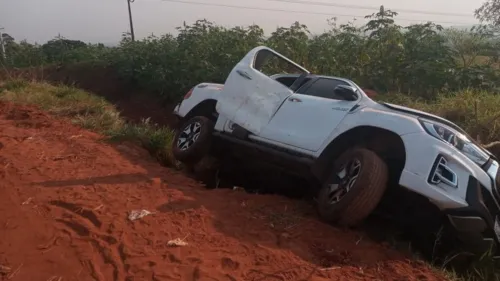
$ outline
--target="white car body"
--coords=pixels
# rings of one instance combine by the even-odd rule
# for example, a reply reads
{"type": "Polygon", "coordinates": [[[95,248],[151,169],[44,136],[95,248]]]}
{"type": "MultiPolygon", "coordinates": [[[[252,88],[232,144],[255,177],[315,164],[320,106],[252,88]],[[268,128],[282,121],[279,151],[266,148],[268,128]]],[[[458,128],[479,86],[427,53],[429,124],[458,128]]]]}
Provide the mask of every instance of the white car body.
{"type": "Polygon", "coordinates": [[[308,73],[305,69],[270,49],[265,47],[257,47],[249,52],[235,67],[224,84],[201,83],[193,88],[189,98],[185,99],[174,109],[174,113],[183,119],[198,105],[209,100],[216,101],[216,109],[218,116],[214,130],[220,133],[232,133],[235,123],[249,132],[248,139],[263,144],[267,144],[309,156],[312,159],[318,159],[330,143],[346,132],[358,127],[365,126],[383,129],[397,134],[403,142],[406,154],[404,166],[399,181],[399,185],[426,198],[441,210],[448,213],[451,223],[460,231],[468,231],[475,227],[480,232],[486,229],[494,230],[495,236],[483,239],[496,244],[500,242],[500,232],[497,228],[497,213],[500,209],[498,178],[499,163],[488,151],[491,158],[487,166],[481,167],[450,144],[430,135],[424,128],[420,120],[429,120],[460,131],[459,127],[438,116],[396,105],[377,103],[367,96],[360,87],[350,80],[336,77],[329,77],[343,82],[355,89],[358,94],[357,99],[351,101],[325,98],[297,93],[279,82],[252,67],[257,54],[261,51],[271,52],[308,73]],[[454,185],[446,181],[432,183],[428,180],[435,169],[436,161],[440,155],[446,160],[445,166],[456,175],[454,185]],[[480,192],[476,190],[471,191],[471,177],[493,197],[493,207],[477,199],[471,199],[469,193],[480,192]],[[474,212],[478,207],[470,204],[486,206],[490,217],[484,218],[483,211],[474,212]],[[455,215],[453,210],[463,210],[464,215],[455,215]]]}

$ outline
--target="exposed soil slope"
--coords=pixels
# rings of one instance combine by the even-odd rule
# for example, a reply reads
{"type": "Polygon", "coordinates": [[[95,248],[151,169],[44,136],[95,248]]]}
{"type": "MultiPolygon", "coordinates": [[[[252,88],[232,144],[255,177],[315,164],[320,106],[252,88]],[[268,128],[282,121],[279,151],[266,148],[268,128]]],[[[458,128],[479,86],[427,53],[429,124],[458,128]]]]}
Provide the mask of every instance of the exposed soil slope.
{"type": "Polygon", "coordinates": [[[111,67],[89,63],[77,63],[68,65],[55,65],[44,67],[37,67],[18,69],[0,69],[0,80],[4,79],[17,78],[24,79],[30,81],[41,81],[48,82],[55,85],[62,84],[77,87],[104,98],[115,105],[121,111],[121,116],[132,122],[140,122],[143,118],[148,118],[154,123],[170,126],[175,125],[176,120],[166,113],[171,112],[176,104],[164,104],[162,100],[159,96],[147,93],[138,89],[129,81],[120,78],[115,69],[111,67]]]}
{"type": "Polygon", "coordinates": [[[276,196],[253,195],[231,190],[206,190],[201,185],[179,173],[159,166],[145,151],[132,145],[108,145],[100,136],[75,127],[68,122],[55,119],[33,108],[0,103],[0,280],[61,281],[84,280],[134,280],[357,280],[444,280],[422,263],[411,261],[401,254],[371,242],[360,233],[338,229],[319,222],[312,207],[304,203],[276,196]],[[154,213],[136,221],[128,221],[129,210],[146,209],[154,213]],[[189,244],[172,248],[167,242],[179,237],[189,244]]]}

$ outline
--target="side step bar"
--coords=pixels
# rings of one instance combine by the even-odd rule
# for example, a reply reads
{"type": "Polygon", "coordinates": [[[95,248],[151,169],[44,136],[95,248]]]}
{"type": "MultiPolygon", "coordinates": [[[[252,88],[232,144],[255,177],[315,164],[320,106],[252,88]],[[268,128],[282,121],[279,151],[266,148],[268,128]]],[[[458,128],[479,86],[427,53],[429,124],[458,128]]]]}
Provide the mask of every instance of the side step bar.
{"type": "Polygon", "coordinates": [[[312,166],[315,162],[312,158],[304,156],[305,157],[299,156],[294,156],[286,153],[266,146],[260,145],[250,141],[244,140],[230,136],[230,135],[218,132],[214,132],[212,136],[223,139],[236,144],[259,150],[265,153],[271,154],[279,157],[285,160],[290,161],[297,162],[308,166],[312,166]]]}

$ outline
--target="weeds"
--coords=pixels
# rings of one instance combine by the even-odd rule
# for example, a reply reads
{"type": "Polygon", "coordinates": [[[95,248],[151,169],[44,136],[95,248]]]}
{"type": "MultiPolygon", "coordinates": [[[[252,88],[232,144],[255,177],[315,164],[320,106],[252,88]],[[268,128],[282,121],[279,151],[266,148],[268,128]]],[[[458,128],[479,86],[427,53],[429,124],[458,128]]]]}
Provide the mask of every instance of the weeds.
{"type": "Polygon", "coordinates": [[[29,84],[27,81],[19,79],[12,79],[14,80],[10,80],[4,83],[0,86],[0,93],[4,91],[14,91],[21,90],[27,87],[29,84]]]}
{"type": "Polygon", "coordinates": [[[171,152],[171,145],[174,135],[171,129],[158,126],[150,123],[149,119],[145,119],[139,124],[125,124],[117,130],[112,130],[107,132],[112,141],[134,140],[139,142],[146,149],[163,165],[172,167],[178,167],[177,161],[176,163],[171,152]]]}
{"type": "MultiPolygon", "coordinates": [[[[450,280],[463,281],[496,281],[500,280],[500,273],[499,269],[500,263],[498,260],[494,259],[491,252],[489,252],[474,260],[467,265],[467,267],[450,269],[446,269],[444,265],[439,268],[438,269],[445,273],[450,280]]],[[[449,257],[447,261],[450,262],[459,255],[454,255],[456,256],[449,257]]]]}

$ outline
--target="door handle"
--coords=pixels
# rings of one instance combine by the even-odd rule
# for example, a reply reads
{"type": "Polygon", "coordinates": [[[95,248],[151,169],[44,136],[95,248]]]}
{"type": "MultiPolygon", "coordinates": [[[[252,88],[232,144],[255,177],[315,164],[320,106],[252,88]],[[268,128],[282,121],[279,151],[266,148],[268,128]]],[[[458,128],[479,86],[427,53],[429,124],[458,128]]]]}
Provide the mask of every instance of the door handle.
{"type": "Polygon", "coordinates": [[[303,101],[299,99],[294,97],[292,97],[288,98],[289,101],[294,102],[301,102],[303,101]]]}
{"type": "Polygon", "coordinates": [[[240,70],[236,70],[237,73],[241,76],[249,80],[252,80],[252,78],[247,72],[240,70]]]}

